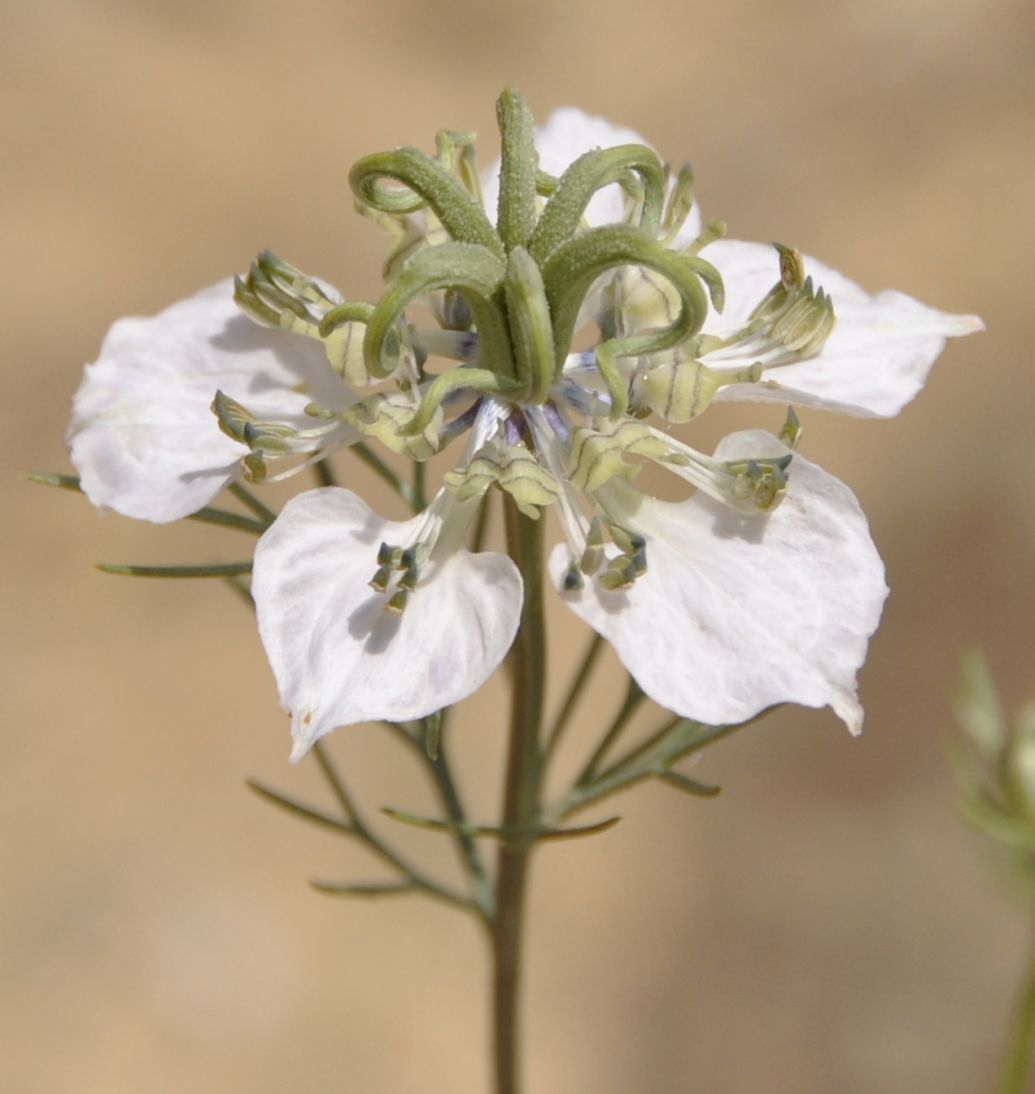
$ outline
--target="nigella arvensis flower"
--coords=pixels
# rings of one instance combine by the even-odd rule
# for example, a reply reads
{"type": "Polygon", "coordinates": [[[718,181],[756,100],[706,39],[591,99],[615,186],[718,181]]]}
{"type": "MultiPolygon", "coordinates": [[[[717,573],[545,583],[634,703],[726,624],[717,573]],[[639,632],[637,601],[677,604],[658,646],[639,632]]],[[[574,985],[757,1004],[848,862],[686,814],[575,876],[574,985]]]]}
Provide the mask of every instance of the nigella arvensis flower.
{"type": "Polygon", "coordinates": [[[365,720],[421,718],[474,692],[505,657],[519,622],[523,584],[514,563],[501,553],[467,551],[467,529],[486,491],[498,487],[529,517],[553,510],[563,533],[548,566],[564,602],[609,641],[645,693],[678,715],[709,723],[738,723],[779,701],[832,707],[854,732],[862,722],[854,683],[886,594],[882,567],[856,499],[846,487],[795,452],[799,426],[792,410],[779,437],[757,430],[732,434],[709,456],[673,436],[670,425],[691,421],[715,400],[763,400],[872,416],[893,416],[915,395],[947,338],[981,329],[978,319],[942,314],[896,292],[871,297],[844,277],[791,249],[725,241],[723,224],[699,222],[687,169],[673,176],[639,137],[568,108],[535,133],[520,97],[506,92],[500,101],[503,162],[480,180],[469,136],[443,131],[434,157],[406,148],[362,159],[349,176],[359,208],[393,233],[384,294],[375,304],[356,304],[266,252],[245,278],[215,286],[155,317],[116,324],[78,393],[68,441],[85,491],[96,504],[157,522],[187,516],[240,474],[258,483],[355,442],[376,440],[402,456],[424,461],[453,443],[462,453],[428,506],[408,521],[386,522],[351,491],[330,486],[294,497],[258,544],[252,585],[261,634],[292,724],[296,757],[334,727],[365,720]],[[693,488],[684,502],[662,502],[637,490],[632,480],[642,460],[664,467],[693,488]],[[286,471],[270,476],[272,461],[295,456],[286,471]]]}

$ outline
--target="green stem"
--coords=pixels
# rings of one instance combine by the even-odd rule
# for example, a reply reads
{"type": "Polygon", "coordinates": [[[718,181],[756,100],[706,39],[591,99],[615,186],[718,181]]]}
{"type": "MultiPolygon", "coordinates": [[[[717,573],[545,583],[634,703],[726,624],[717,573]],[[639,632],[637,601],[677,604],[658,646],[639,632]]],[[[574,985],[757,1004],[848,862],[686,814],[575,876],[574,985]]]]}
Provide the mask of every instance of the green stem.
{"type": "MultiPolygon", "coordinates": [[[[275,516],[266,507],[261,508],[263,519],[257,520],[229,511],[206,506],[187,516],[186,519],[204,523],[233,528],[253,534],[260,535],[268,528],[275,516]]],[[[24,477],[30,481],[75,492],[81,492],[80,477],[47,473],[27,473],[24,477]]]]}
{"type": "Polygon", "coordinates": [[[601,763],[646,696],[635,680],[630,676],[628,680],[626,696],[622,705],[609,728],[577,778],[576,785],[582,786],[592,782],[601,763]]]}
{"type": "MultiPolygon", "coordinates": [[[[366,824],[344,782],[328,756],[322,742],[317,741],[313,746],[312,752],[334,796],[346,816],[348,831],[364,843],[379,857],[402,875],[410,888],[417,889],[448,904],[474,912],[479,911],[472,900],[465,895],[454,892],[430,878],[395,851],[366,824]]],[[[318,887],[328,891],[335,890],[345,892],[350,888],[319,883],[318,887]]]]}
{"type": "Polygon", "coordinates": [[[633,748],[610,768],[609,771],[619,767],[625,767],[634,763],[643,757],[649,754],[678,726],[685,720],[677,716],[673,716],[645,739],[633,748]]]}
{"type": "Polygon", "coordinates": [[[1025,983],[1017,1003],[999,1087],[999,1094],[1021,1094],[1030,1089],[1028,1082],[1035,1050],[1035,942],[1033,942],[1025,983]]]}
{"type": "Polygon", "coordinates": [[[248,532],[255,535],[261,535],[269,526],[269,521],[260,521],[231,512],[210,507],[205,507],[189,515],[187,519],[235,529],[248,532]]]}
{"type": "Polygon", "coordinates": [[[97,563],[96,568],[102,572],[120,576],[136,576],[169,578],[233,577],[250,574],[252,570],[252,562],[239,562],[190,565],[163,565],[155,566],[145,565],[97,563]]]}
{"type": "Polygon", "coordinates": [[[556,805],[545,811],[542,823],[551,827],[560,825],[564,820],[617,793],[650,778],[663,776],[674,763],[720,738],[750,724],[712,727],[681,719],[673,725],[647,750],[639,748],[598,775],[591,781],[582,785],[576,783],[556,805]]]}
{"type": "Polygon", "coordinates": [[[365,442],[359,442],[350,446],[350,451],[355,455],[373,471],[396,492],[411,509],[416,511],[420,508],[415,504],[413,492],[409,484],[374,452],[365,442]]]}
{"type": "Polygon", "coordinates": [[[254,610],[254,601],[251,594],[249,585],[238,575],[229,575],[224,578],[225,583],[232,589],[234,593],[242,599],[248,606],[254,610]]]}
{"type": "Polygon", "coordinates": [[[277,514],[243,486],[239,483],[235,482],[228,485],[227,490],[268,526],[275,521],[277,514]]]}
{"type": "Polygon", "coordinates": [[[473,838],[463,827],[467,821],[466,812],[449,765],[446,732],[449,710],[442,713],[443,720],[438,755],[432,760],[426,753],[421,735],[414,734],[403,725],[396,723],[386,723],[415,753],[427,769],[439,800],[453,828],[454,842],[475,901],[488,921],[493,913],[494,897],[477,844],[473,838]]]}
{"type": "Polygon", "coordinates": [[[493,970],[495,1094],[519,1094],[519,1013],[521,957],[526,887],[529,858],[539,824],[540,741],[545,687],[546,645],[543,604],[543,522],[524,517],[508,497],[506,504],[507,547],[524,579],[524,599],[520,626],[511,655],[511,721],[501,828],[523,834],[501,842],[498,855],[495,916],[491,926],[493,970]]]}
{"type": "Polygon", "coordinates": [[[491,496],[487,496],[482,499],[474,524],[469,548],[472,553],[478,553],[482,551],[486,540],[491,512],[491,496]]]}
{"type": "Polygon", "coordinates": [[[594,633],[588,644],[582,660],[574,676],[549,733],[544,751],[544,765],[548,762],[556,750],[568,725],[582,691],[594,668],[597,660],[604,647],[604,641],[601,635],[594,633]]]}
{"type": "Polygon", "coordinates": [[[313,471],[318,483],[322,487],[333,487],[337,485],[337,481],[328,459],[324,458],[313,465],[313,471]]]}
{"type": "Polygon", "coordinates": [[[423,510],[427,505],[426,485],[427,469],[426,463],[419,461],[414,461],[411,485],[410,505],[415,512],[423,510]]]}

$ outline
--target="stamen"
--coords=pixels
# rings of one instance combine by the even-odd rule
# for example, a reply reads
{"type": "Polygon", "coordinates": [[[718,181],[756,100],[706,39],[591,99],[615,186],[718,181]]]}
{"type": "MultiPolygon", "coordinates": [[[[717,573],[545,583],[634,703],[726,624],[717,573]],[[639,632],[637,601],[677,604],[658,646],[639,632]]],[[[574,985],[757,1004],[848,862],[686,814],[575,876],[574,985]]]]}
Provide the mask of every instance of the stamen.
{"type": "Polygon", "coordinates": [[[520,420],[516,416],[512,415],[505,420],[504,427],[504,433],[505,443],[509,446],[514,446],[521,443],[523,439],[520,420]]]}
{"type": "Polygon", "coordinates": [[[578,414],[595,418],[609,414],[611,407],[610,395],[585,386],[571,377],[585,375],[590,381],[597,375],[596,364],[596,357],[594,353],[569,355],[565,367],[566,375],[554,386],[553,393],[555,400],[561,401],[578,414]]]}
{"type": "MultiPolygon", "coordinates": [[[[463,535],[474,509],[457,491],[448,487],[442,488],[414,521],[405,541],[397,544],[382,542],[377,551],[377,569],[369,584],[379,593],[388,593],[395,575],[394,591],[385,604],[385,610],[400,615],[405,609],[409,596],[417,592],[422,568],[427,565],[441,539],[463,535]]],[[[496,434],[508,411],[505,405],[484,399],[478,406],[470,436],[460,467],[465,468],[470,464],[477,450],[496,434]]]]}
{"type": "Polygon", "coordinates": [[[378,592],[382,593],[386,591],[391,577],[392,567],[385,565],[381,565],[377,570],[369,582],[369,586],[378,592]]]}
{"type": "Polygon", "coordinates": [[[584,580],[578,566],[573,562],[566,572],[562,582],[563,591],[568,592],[573,592],[580,591],[584,586],[584,580]]]}
{"type": "Polygon", "coordinates": [[[446,289],[438,296],[433,299],[432,306],[442,327],[449,331],[462,332],[467,333],[473,322],[473,314],[469,305],[463,297],[453,289],[446,289]]]}
{"type": "Polygon", "coordinates": [[[385,610],[397,614],[402,614],[411,593],[415,592],[419,581],[420,569],[427,561],[438,540],[453,503],[441,492],[424,511],[405,544],[381,543],[377,553],[378,567],[368,584],[378,593],[387,593],[395,580],[394,591],[385,604],[385,610]]]}
{"type": "Polygon", "coordinates": [[[795,449],[799,442],[803,430],[793,407],[787,407],[785,422],[778,435],[779,440],[789,448],[795,449]]]}
{"type": "Polygon", "coordinates": [[[586,538],[586,547],[579,562],[579,569],[586,574],[592,574],[599,568],[604,559],[604,546],[605,540],[602,524],[598,516],[593,516],[586,538]]]}
{"type": "Polygon", "coordinates": [[[607,568],[597,579],[603,589],[613,592],[622,591],[632,586],[636,577],[631,571],[628,556],[620,555],[610,561],[607,568]]]}
{"type": "Polygon", "coordinates": [[[383,541],[379,548],[377,558],[379,565],[383,566],[398,567],[400,559],[401,553],[400,549],[392,546],[383,541]]]}
{"type": "Polygon", "coordinates": [[[546,470],[559,485],[560,491],[557,501],[557,510],[574,565],[578,565],[586,554],[589,523],[579,509],[566,467],[566,455],[562,443],[551,426],[541,406],[530,406],[525,408],[524,415],[530,429],[537,456],[546,470]]]}
{"type": "Polygon", "coordinates": [[[480,414],[483,400],[478,400],[456,417],[448,421],[443,425],[439,435],[439,450],[446,448],[454,440],[474,426],[480,414]]]}
{"type": "Polygon", "coordinates": [[[554,432],[563,443],[569,443],[571,432],[567,424],[555,406],[548,402],[543,404],[542,408],[544,416],[554,432]]]}
{"type": "Polygon", "coordinates": [[[832,300],[821,287],[816,287],[811,277],[805,276],[802,257],[796,250],[776,244],[780,260],[780,280],[755,308],[742,328],[725,339],[698,338],[694,352],[695,356],[719,368],[727,362],[751,357],[765,369],[778,367],[806,359],[818,353],[834,328],[836,318],[832,300]]]}
{"type": "MultiPolygon", "coordinates": [[[[322,458],[335,449],[354,442],[357,438],[338,413],[319,408],[319,415],[327,423],[310,429],[299,429],[289,423],[258,420],[247,408],[221,391],[217,391],[211,407],[221,430],[232,439],[248,446],[252,452],[243,460],[245,468],[253,482],[273,482],[292,475],[322,458]],[[265,464],[265,457],[280,457],[300,454],[313,454],[300,468],[294,468],[277,476],[268,477],[265,464]]],[[[305,409],[309,413],[314,403],[305,409]]]]}
{"type": "Polygon", "coordinates": [[[622,552],[627,555],[632,555],[636,552],[644,550],[646,541],[643,536],[628,530],[617,524],[612,523],[609,527],[612,539],[622,552]]]}
{"type": "Polygon", "coordinates": [[[652,430],[658,437],[665,437],[669,446],[669,455],[659,462],[710,497],[721,502],[737,512],[750,515],[769,511],[777,506],[782,499],[788,484],[787,470],[793,459],[792,453],[774,457],[759,457],[729,461],[724,461],[706,456],[671,437],[652,430]]]}

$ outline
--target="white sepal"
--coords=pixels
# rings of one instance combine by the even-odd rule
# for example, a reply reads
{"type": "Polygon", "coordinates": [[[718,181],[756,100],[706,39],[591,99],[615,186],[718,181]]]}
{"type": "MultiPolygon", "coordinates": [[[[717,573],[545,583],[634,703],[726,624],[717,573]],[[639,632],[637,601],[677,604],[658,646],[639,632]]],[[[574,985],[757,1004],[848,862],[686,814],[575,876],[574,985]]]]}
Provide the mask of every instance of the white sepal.
{"type": "MultiPolygon", "coordinates": [[[[818,355],[803,361],[767,369],[761,382],[732,384],[722,388],[715,397],[717,401],[765,401],[816,407],[864,417],[893,417],[917,395],[948,337],[967,335],[985,328],[977,316],[948,314],[928,307],[901,293],[888,290],[873,296],[836,271],[811,258],[804,257],[804,272],[832,298],[836,322],[833,330],[818,355]]],[[[725,337],[736,331],[779,279],[778,257],[769,245],[719,239],[701,253],[723,275],[727,302],[721,315],[711,311],[704,328],[707,334],[725,337]]],[[[721,365],[704,356],[705,363],[721,369],[721,365]]]]}
{"type": "Polygon", "coordinates": [[[302,412],[306,404],[316,397],[331,407],[346,394],[317,343],[279,331],[263,329],[241,314],[233,300],[233,282],[228,279],[174,305],[153,317],[122,319],[109,330],[97,362],[89,366],[74,399],[72,419],[66,438],[85,493],[95,505],[132,517],[162,523],[179,519],[205,506],[220,489],[239,475],[240,461],[249,449],[223,434],[210,407],[218,388],[260,417],[307,427],[313,424],[302,412]]]}
{"type": "MultiPolygon", "coordinates": [[[[642,496],[621,479],[608,485],[611,503],[629,527],[646,537],[646,572],[623,592],[609,592],[588,579],[581,591],[561,594],[575,613],[613,644],[620,658],[649,697],[677,714],[709,724],[738,724],[776,703],[790,702],[812,707],[831,706],[854,734],[861,728],[862,712],[856,696],[855,681],[887,593],[884,570],[855,497],[843,484],[796,454],[790,469],[790,485],[782,505],[767,515],[742,516],[702,494],[675,505],[642,496]]],[[[714,454],[718,460],[777,457],[788,450],[766,432],[750,431],[727,436],[714,454]]],[[[558,547],[550,558],[550,574],[559,589],[570,562],[569,551],[558,547]]]]}
{"type": "Polygon", "coordinates": [[[325,488],[295,496],[257,544],[252,585],[261,636],[278,685],[282,706],[292,715],[293,760],[299,759],[316,740],[339,726],[375,720],[403,721],[423,717],[466,698],[480,687],[507,654],[519,622],[524,586],[511,559],[494,552],[472,554],[462,546],[462,531],[470,514],[454,509],[401,615],[385,611],[387,596],[370,588],[380,543],[406,544],[423,519],[392,523],[379,517],[355,494],[339,488],[325,488]]]}

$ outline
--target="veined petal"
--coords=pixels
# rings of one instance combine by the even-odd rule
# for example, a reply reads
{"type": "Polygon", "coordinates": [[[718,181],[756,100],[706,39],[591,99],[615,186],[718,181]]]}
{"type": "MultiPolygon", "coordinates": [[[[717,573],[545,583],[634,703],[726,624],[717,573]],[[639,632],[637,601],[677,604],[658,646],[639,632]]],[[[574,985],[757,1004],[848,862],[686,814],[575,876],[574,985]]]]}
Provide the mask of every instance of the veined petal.
{"type": "MultiPolygon", "coordinates": [[[[890,417],[896,415],[921,389],[947,338],[965,335],[985,329],[977,316],[953,315],[932,309],[903,294],[889,289],[872,297],[852,281],[814,259],[805,256],[804,272],[832,298],[836,320],[834,328],[818,355],[803,361],[767,369],[761,382],[728,385],[720,390],[715,399],[730,401],[766,401],[818,407],[864,417],[890,417]]],[[[716,266],[724,280],[727,302],[722,314],[711,312],[704,328],[707,333],[725,337],[736,331],[779,279],[778,259],[771,246],[722,239],[709,245],[701,255],[716,266]]]]}
{"type": "Polygon", "coordinates": [[[314,398],[331,408],[346,395],[318,343],[280,331],[263,329],[240,313],[233,299],[233,282],[227,279],[151,317],[122,319],[109,330],[97,362],[88,367],[73,402],[73,415],[66,438],[85,493],[97,507],[160,523],[176,520],[198,510],[239,473],[239,462],[248,449],[223,434],[210,407],[218,388],[259,416],[304,427],[313,425],[302,410],[314,398]]]}
{"type": "MultiPolygon", "coordinates": [[[[577,615],[613,644],[622,662],[650,697],[676,714],[710,724],[738,724],[776,703],[791,702],[813,707],[831,706],[854,734],[861,728],[862,714],[854,684],[887,594],[883,567],[856,499],[845,485],[795,454],[788,493],[779,508],[766,515],[743,517],[702,494],[677,505],[646,498],[620,480],[610,486],[631,527],[646,537],[646,572],[622,592],[608,592],[589,580],[580,591],[561,594],[577,615]]],[[[779,456],[788,452],[773,436],[759,430],[727,436],[717,449],[715,458],[728,460],[779,456]]],[[[559,548],[551,555],[550,572],[559,589],[571,559],[566,549],[559,548]]]]}
{"type": "MultiPolygon", "coordinates": [[[[580,156],[591,150],[615,147],[627,144],[650,144],[634,130],[616,125],[571,106],[557,109],[549,117],[544,125],[536,128],[535,142],[540,168],[549,174],[559,176],[580,156]]],[[[587,207],[586,218],[592,227],[624,221],[625,199],[620,185],[612,184],[595,195],[587,207]]],[[[485,207],[494,218],[498,199],[500,163],[498,159],[483,175],[482,180],[485,207]]],[[[684,246],[694,239],[700,231],[700,217],[695,207],[672,245],[677,247],[684,246]]]]}
{"type": "MultiPolygon", "coordinates": [[[[404,543],[424,518],[395,523],[380,518],[355,494],[339,488],[324,488],[294,497],[259,542],[255,555],[252,590],[256,605],[260,633],[278,685],[282,706],[292,715],[293,759],[299,759],[317,739],[339,726],[374,720],[401,721],[423,717],[469,696],[484,683],[508,652],[518,625],[524,588],[512,560],[499,553],[472,554],[463,547],[455,525],[444,529],[401,615],[385,611],[386,596],[369,588],[381,543],[404,543]]],[[[467,514],[454,512],[465,527],[467,514]]]]}

